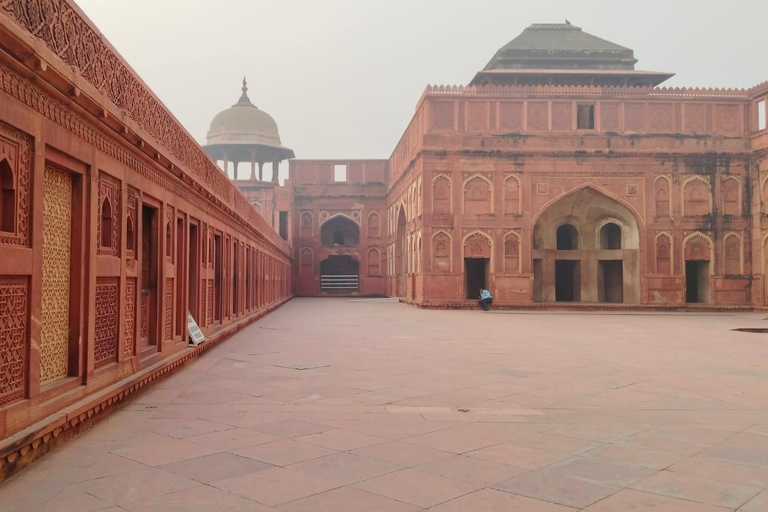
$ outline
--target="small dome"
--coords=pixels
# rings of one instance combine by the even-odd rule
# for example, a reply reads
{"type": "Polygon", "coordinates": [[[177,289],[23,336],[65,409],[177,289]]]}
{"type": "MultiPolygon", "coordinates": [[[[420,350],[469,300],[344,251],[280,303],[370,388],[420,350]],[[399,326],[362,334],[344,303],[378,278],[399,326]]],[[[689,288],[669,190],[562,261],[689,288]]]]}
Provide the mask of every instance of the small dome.
{"type": "Polygon", "coordinates": [[[247,95],[247,88],[245,78],[243,81],[242,94],[238,102],[228,109],[217,114],[212,121],[207,136],[207,144],[258,144],[272,146],[280,146],[281,144],[276,122],[270,115],[254,106],[247,95]]]}

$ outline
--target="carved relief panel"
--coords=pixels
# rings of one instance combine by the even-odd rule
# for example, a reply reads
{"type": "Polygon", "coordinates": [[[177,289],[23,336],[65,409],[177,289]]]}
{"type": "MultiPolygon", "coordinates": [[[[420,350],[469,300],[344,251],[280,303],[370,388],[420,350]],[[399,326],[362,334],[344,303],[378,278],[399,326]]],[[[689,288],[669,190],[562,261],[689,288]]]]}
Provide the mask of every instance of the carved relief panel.
{"type": "Polygon", "coordinates": [[[573,104],[570,102],[552,102],[552,131],[570,131],[573,129],[572,118],[573,104]]]}
{"type": "Polygon", "coordinates": [[[451,181],[448,176],[441,174],[434,178],[433,183],[433,190],[432,197],[433,203],[432,212],[436,214],[447,214],[451,213],[451,181]]]}
{"type": "Polygon", "coordinates": [[[434,235],[432,241],[432,258],[433,256],[432,269],[435,272],[450,272],[451,268],[451,236],[444,231],[440,231],[434,235]]]}
{"type": "Polygon", "coordinates": [[[469,215],[479,215],[492,213],[492,183],[486,178],[478,175],[471,178],[465,182],[463,190],[463,213],[469,215]]]}
{"type": "Polygon", "coordinates": [[[99,196],[98,235],[98,254],[103,255],[116,256],[120,256],[121,216],[122,209],[121,204],[121,182],[115,178],[104,172],[99,172],[99,196]]]}
{"type": "Polygon", "coordinates": [[[308,211],[301,212],[300,221],[300,237],[304,238],[308,238],[313,236],[313,220],[312,213],[308,211]]]}
{"type": "Polygon", "coordinates": [[[492,244],[491,240],[487,235],[480,233],[473,233],[464,240],[464,258],[491,258],[492,244]]]}
{"type": "Polygon", "coordinates": [[[730,177],[725,179],[721,182],[723,206],[723,215],[738,216],[741,214],[740,199],[740,186],[739,182],[736,178],[730,177]]]}
{"type": "Polygon", "coordinates": [[[601,130],[604,132],[619,132],[620,128],[620,117],[619,113],[620,109],[620,104],[611,102],[602,102],[600,105],[600,116],[601,130]]]}
{"type": "Polygon", "coordinates": [[[373,238],[378,238],[380,235],[380,218],[378,213],[374,212],[369,215],[368,220],[368,237],[373,238]]]}
{"type": "Polygon", "coordinates": [[[687,239],[684,250],[684,256],[686,261],[711,261],[711,247],[712,245],[710,240],[700,233],[696,233],[687,239]]]}
{"type": "Polygon", "coordinates": [[[515,176],[509,176],[505,179],[504,186],[504,214],[520,214],[520,186],[519,179],[515,176]]]}
{"type": "Polygon", "coordinates": [[[26,389],[25,385],[27,368],[27,325],[29,313],[29,281],[27,276],[1,276],[0,281],[0,354],[4,355],[0,359],[0,407],[24,398],[26,389]]]}
{"type": "Polygon", "coordinates": [[[381,271],[380,254],[377,248],[373,248],[368,251],[367,259],[368,267],[368,276],[377,276],[381,275],[381,271]]]}
{"type": "Polygon", "coordinates": [[[72,219],[72,198],[73,188],[71,175],[47,165],[44,172],[43,250],[42,302],[40,372],[40,384],[44,385],[67,376],[69,355],[69,326],[72,219]]]}
{"type": "Polygon", "coordinates": [[[730,233],[724,237],[724,275],[739,275],[743,273],[742,268],[742,260],[741,239],[739,235],[735,233],[730,233]]]}
{"type": "Polygon", "coordinates": [[[31,160],[33,153],[33,144],[32,137],[0,121],[0,244],[23,246],[29,246],[30,186],[31,160]]]}
{"type": "Polygon", "coordinates": [[[532,101],[528,103],[528,114],[527,125],[528,131],[548,131],[548,103],[540,101],[532,101]]]}
{"type": "Polygon", "coordinates": [[[696,177],[685,182],[683,186],[683,212],[685,216],[702,216],[711,214],[711,189],[709,184],[702,178],[696,177]]]}
{"type": "Polygon", "coordinates": [[[667,275],[672,274],[672,240],[670,235],[666,233],[660,233],[656,239],[656,274],[665,274],[667,275]]]}
{"type": "Polygon", "coordinates": [[[436,101],[431,104],[432,116],[432,129],[440,131],[448,131],[454,129],[454,101],[436,101]]]}
{"type": "Polygon", "coordinates": [[[511,232],[506,235],[504,242],[504,274],[520,274],[520,261],[521,263],[520,254],[521,253],[520,246],[520,238],[518,234],[514,232],[511,232]]]}
{"type": "Polygon", "coordinates": [[[500,102],[499,108],[500,114],[499,121],[501,131],[519,132],[522,131],[522,123],[523,113],[522,102],[500,102]]]}
{"type": "Polygon", "coordinates": [[[657,218],[670,218],[670,208],[671,188],[669,179],[665,176],[658,176],[655,181],[655,213],[657,218]]]}
{"type": "Polygon", "coordinates": [[[95,301],[94,364],[95,369],[117,361],[119,331],[118,333],[119,317],[119,278],[106,277],[97,279],[95,301]]]}

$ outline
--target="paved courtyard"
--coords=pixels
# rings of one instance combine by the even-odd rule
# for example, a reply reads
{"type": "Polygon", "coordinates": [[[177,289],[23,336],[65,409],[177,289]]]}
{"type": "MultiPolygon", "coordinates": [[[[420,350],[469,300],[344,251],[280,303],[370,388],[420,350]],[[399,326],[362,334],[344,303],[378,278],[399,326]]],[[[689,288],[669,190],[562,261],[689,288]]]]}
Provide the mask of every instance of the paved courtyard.
{"type": "Polygon", "coordinates": [[[423,311],[388,300],[296,299],[155,386],[108,419],[0,486],[1,511],[159,511],[406,512],[424,510],[439,512],[565,512],[569,511],[766,512],[768,501],[768,334],[733,332],[733,327],[766,327],[765,314],[710,314],[423,311]]]}

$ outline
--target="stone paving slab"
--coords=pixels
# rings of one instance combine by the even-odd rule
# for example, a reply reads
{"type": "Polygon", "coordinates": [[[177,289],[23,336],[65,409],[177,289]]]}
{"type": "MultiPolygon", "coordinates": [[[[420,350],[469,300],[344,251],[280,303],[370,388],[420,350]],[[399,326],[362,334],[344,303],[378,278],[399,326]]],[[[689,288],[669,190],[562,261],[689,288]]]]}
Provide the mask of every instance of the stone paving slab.
{"type": "Polygon", "coordinates": [[[764,313],[685,313],[494,312],[420,310],[392,301],[360,301],[341,299],[295,299],[154,387],[101,423],[0,486],[0,511],[9,512],[36,510],[77,511],[358,512],[468,511],[617,512],[628,510],[664,512],[762,512],[768,509],[768,336],[731,331],[735,328],[763,326],[764,313]]]}

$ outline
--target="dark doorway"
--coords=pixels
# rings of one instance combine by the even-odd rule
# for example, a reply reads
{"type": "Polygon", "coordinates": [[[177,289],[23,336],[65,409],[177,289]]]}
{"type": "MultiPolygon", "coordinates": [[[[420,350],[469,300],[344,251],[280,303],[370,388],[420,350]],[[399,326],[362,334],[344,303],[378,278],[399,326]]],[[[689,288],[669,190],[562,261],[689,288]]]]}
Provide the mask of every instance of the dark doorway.
{"type": "Polygon", "coordinates": [[[556,246],[557,250],[577,250],[579,245],[578,236],[578,232],[574,226],[570,224],[564,224],[559,226],[556,232],[556,246]]]}
{"type": "Polygon", "coordinates": [[[359,289],[359,262],[349,255],[332,255],[320,263],[321,281],[321,289],[323,293],[338,294],[350,294],[357,293],[359,289]]]}
{"type": "Polygon", "coordinates": [[[280,237],[284,240],[288,240],[288,211],[279,211],[279,233],[280,237]]]}
{"type": "Polygon", "coordinates": [[[555,296],[557,302],[571,302],[580,300],[580,261],[572,260],[556,260],[555,263],[555,296]]]}
{"type": "Polygon", "coordinates": [[[686,303],[706,303],[709,299],[709,261],[685,261],[686,279],[686,303]]]}
{"type": "Polygon", "coordinates": [[[193,317],[200,325],[204,325],[199,316],[199,278],[198,274],[199,266],[199,249],[198,226],[195,224],[190,224],[189,241],[188,278],[188,298],[189,310],[193,317]]]}
{"type": "Polygon", "coordinates": [[[599,261],[598,284],[599,296],[598,301],[608,303],[623,303],[623,260],[607,260],[605,261],[599,261]]]}
{"type": "Polygon", "coordinates": [[[222,240],[221,235],[214,235],[214,322],[221,322],[222,318],[223,303],[222,286],[222,267],[223,263],[222,256],[222,240]]]}
{"type": "Polygon", "coordinates": [[[142,227],[141,256],[142,260],[141,291],[141,333],[138,350],[139,355],[157,343],[157,334],[158,292],[157,288],[159,263],[158,244],[158,214],[157,209],[146,205],[142,205],[142,227]]]}
{"type": "Polygon", "coordinates": [[[533,272],[534,276],[533,289],[533,298],[534,302],[542,302],[543,298],[543,261],[540,259],[533,259],[533,272]]]}
{"type": "Polygon", "coordinates": [[[470,299],[475,299],[479,300],[480,288],[487,289],[487,277],[486,272],[489,267],[487,258],[464,258],[465,268],[465,298],[470,299]]]}

